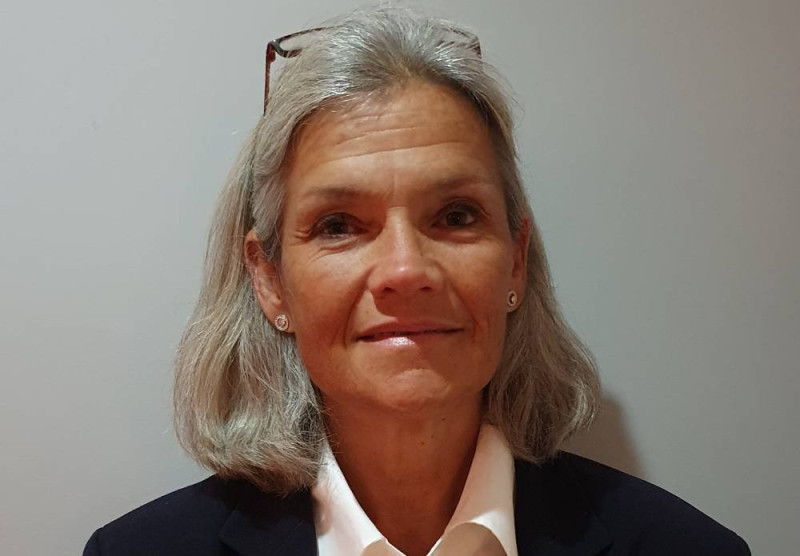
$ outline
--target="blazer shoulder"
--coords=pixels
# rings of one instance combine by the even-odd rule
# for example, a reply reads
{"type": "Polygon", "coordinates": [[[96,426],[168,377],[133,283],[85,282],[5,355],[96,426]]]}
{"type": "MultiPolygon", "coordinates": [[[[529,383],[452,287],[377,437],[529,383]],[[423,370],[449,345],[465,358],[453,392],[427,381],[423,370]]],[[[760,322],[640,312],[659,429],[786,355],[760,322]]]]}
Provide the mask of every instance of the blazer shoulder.
{"type": "Polygon", "coordinates": [[[658,555],[665,554],[703,555],[708,554],[731,555],[750,555],[749,548],[743,539],[682,499],[653,484],[595,461],[563,451],[553,463],[565,479],[574,482],[585,494],[593,510],[615,539],[615,544],[628,544],[635,553],[658,555]]]}
{"type": "Polygon", "coordinates": [[[216,550],[209,553],[209,548],[219,545],[217,535],[248,485],[245,481],[223,479],[215,475],[204,480],[160,497],[133,510],[95,531],[86,546],[84,556],[112,555],[116,556],[153,555],[194,555],[217,554],[216,550]]]}

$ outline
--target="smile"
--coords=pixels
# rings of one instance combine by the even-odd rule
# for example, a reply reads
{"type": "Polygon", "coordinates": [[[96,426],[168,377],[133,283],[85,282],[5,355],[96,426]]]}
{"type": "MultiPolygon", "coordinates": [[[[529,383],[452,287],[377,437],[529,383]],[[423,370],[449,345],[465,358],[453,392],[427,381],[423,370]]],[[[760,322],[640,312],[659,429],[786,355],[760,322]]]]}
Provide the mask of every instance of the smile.
{"type": "Polygon", "coordinates": [[[364,335],[358,338],[362,341],[375,342],[395,338],[405,338],[436,335],[445,335],[454,333],[460,331],[457,329],[428,329],[430,330],[408,331],[390,331],[364,335]]]}

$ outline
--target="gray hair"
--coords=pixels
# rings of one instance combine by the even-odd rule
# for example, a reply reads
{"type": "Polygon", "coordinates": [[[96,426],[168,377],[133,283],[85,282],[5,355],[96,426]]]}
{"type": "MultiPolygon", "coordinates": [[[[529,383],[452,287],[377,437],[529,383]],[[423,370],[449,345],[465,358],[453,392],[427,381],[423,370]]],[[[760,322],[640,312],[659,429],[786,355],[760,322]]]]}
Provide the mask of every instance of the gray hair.
{"type": "Polygon", "coordinates": [[[312,485],[317,475],[325,431],[318,393],[309,379],[292,336],[275,331],[259,308],[244,261],[244,236],[254,228],[267,258],[279,263],[285,162],[298,126],[317,111],[388,92],[414,79],[448,86],[468,99],[486,123],[493,143],[504,189],[509,227],[517,235],[528,221],[530,228],[526,292],[517,310],[510,314],[501,362],[485,391],[484,419],[501,428],[515,456],[535,463],[553,456],[568,437],[589,425],[597,408],[599,384],[593,358],[562,318],[553,291],[544,250],[519,174],[508,99],[491,69],[469,43],[453,40],[453,25],[399,7],[379,7],[354,13],[330,23],[276,79],[266,112],[247,141],[221,195],[210,233],[203,286],[195,309],[178,349],[174,397],[176,430],[182,446],[198,462],[223,476],[245,478],[267,491],[285,493],[312,485]]]}

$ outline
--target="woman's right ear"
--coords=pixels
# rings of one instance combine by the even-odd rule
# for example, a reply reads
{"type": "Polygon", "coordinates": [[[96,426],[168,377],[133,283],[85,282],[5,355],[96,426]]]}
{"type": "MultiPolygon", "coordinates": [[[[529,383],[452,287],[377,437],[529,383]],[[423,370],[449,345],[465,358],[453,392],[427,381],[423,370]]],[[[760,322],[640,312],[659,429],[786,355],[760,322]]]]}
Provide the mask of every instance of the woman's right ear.
{"type": "Polygon", "coordinates": [[[253,289],[262,310],[269,321],[273,323],[279,315],[288,315],[288,309],[286,305],[283,290],[275,264],[267,259],[263,251],[262,243],[255,231],[250,229],[244,240],[244,262],[251,277],[253,289]]]}

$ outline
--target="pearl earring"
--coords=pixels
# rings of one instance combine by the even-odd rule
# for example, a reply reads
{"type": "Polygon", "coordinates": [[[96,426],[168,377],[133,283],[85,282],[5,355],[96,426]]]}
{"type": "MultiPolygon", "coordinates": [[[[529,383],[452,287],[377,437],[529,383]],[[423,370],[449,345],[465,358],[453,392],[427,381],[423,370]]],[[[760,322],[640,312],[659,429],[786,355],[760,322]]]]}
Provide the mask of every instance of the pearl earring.
{"type": "Polygon", "coordinates": [[[518,299],[517,293],[512,290],[508,292],[507,300],[507,304],[509,308],[513,308],[516,306],[518,299]]]}
{"type": "Polygon", "coordinates": [[[285,332],[289,327],[289,321],[288,317],[284,314],[279,314],[275,319],[274,324],[278,331],[285,332]]]}

